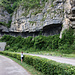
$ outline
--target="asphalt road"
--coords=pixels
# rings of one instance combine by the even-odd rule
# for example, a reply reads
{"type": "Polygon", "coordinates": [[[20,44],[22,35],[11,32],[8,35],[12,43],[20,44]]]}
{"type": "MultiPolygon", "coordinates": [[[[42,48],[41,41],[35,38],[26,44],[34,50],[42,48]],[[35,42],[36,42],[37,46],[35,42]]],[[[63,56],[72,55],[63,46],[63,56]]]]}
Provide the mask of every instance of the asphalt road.
{"type": "Polygon", "coordinates": [[[32,75],[28,72],[21,66],[12,60],[4,56],[0,55],[0,75],[32,75]]]}
{"type": "Polygon", "coordinates": [[[41,55],[34,54],[24,53],[26,55],[38,56],[39,57],[45,58],[56,61],[57,62],[69,64],[75,66],[75,58],[69,58],[61,57],[53,56],[41,55]]]}

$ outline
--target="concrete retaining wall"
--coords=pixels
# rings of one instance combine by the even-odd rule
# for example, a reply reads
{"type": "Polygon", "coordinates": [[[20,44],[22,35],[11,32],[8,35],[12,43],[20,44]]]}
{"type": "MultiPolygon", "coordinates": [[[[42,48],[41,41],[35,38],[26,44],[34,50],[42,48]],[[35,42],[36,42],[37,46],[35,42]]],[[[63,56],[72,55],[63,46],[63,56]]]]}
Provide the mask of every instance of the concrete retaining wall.
{"type": "Polygon", "coordinates": [[[6,42],[0,42],[0,51],[4,51],[6,44],[6,42]]]}

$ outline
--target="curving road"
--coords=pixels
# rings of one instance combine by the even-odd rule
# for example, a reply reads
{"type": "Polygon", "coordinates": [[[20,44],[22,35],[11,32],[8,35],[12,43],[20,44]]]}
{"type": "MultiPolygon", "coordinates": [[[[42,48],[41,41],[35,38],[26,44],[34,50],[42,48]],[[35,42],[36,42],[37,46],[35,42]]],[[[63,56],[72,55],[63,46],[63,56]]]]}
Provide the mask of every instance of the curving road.
{"type": "Polygon", "coordinates": [[[75,66],[75,58],[70,58],[60,57],[52,56],[40,55],[35,54],[23,53],[26,55],[38,56],[44,58],[45,58],[56,61],[57,62],[69,64],[75,66]]]}
{"type": "Polygon", "coordinates": [[[18,64],[12,60],[4,56],[0,55],[0,75],[32,75],[29,73],[22,67],[18,64]]]}
{"type": "MultiPolygon", "coordinates": [[[[4,56],[0,55],[0,75],[32,75],[28,72],[22,67],[18,64],[12,60],[4,56]]],[[[63,63],[70,64],[74,66],[75,66],[75,59],[68,58],[58,57],[51,56],[39,55],[33,54],[23,53],[26,55],[38,56],[44,58],[45,58],[56,61],[57,62],[63,63]]]]}

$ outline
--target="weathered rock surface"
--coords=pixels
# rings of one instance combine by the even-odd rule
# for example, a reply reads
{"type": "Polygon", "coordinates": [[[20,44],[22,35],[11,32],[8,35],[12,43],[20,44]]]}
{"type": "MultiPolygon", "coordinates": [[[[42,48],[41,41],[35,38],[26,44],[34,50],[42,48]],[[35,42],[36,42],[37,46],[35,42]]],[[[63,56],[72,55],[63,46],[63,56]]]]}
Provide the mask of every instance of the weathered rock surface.
{"type": "Polygon", "coordinates": [[[60,24],[61,26],[63,17],[63,10],[62,12],[63,8],[63,2],[62,4],[63,1],[62,0],[54,2],[52,7],[51,5],[51,1],[49,0],[49,2],[45,4],[45,7],[41,9],[36,8],[38,9],[36,10],[34,9],[30,10],[28,15],[27,16],[23,16],[23,15],[25,11],[26,10],[21,8],[23,7],[21,6],[16,10],[18,11],[15,11],[13,15],[12,20],[10,31],[15,32],[28,32],[26,31],[30,32],[33,32],[42,30],[45,26],[50,25],[52,28],[52,24],[54,27],[54,25],[57,26],[60,24]],[[35,15],[36,14],[34,14],[37,10],[39,12],[35,15]],[[41,13],[39,13],[40,9],[41,11],[41,13]]]}
{"type": "Polygon", "coordinates": [[[6,11],[4,7],[0,6],[0,22],[3,22],[8,23],[10,20],[10,14],[6,11]]]}
{"type": "Polygon", "coordinates": [[[75,10],[75,1],[73,0],[66,0],[64,4],[64,16],[63,20],[64,18],[63,22],[63,26],[60,34],[60,39],[62,36],[62,34],[65,29],[69,29],[69,27],[74,28],[75,30],[75,12],[74,14],[75,10]]]}
{"type": "Polygon", "coordinates": [[[9,29],[6,27],[2,25],[0,25],[0,31],[3,32],[9,32],[9,29]]]}
{"type": "MultiPolygon", "coordinates": [[[[71,27],[75,29],[75,1],[73,0],[54,0],[54,2],[53,2],[50,0],[47,2],[46,2],[44,7],[39,9],[40,8],[35,9],[31,9],[27,15],[25,15],[26,10],[24,10],[26,9],[22,7],[24,6],[19,6],[19,7],[18,9],[14,11],[12,18],[11,28],[10,26],[9,31],[10,32],[31,32],[29,33],[34,32],[41,31],[41,29],[44,33],[47,29],[47,32],[51,32],[51,33],[48,34],[58,34],[56,33],[60,34],[60,37],[61,39],[62,35],[62,34],[65,29],[69,29],[69,27],[71,27]],[[61,26],[62,26],[62,30],[61,30],[61,26]],[[61,33],[59,32],[61,31],[62,32],[61,33]],[[42,12],[39,12],[40,11],[42,12]],[[51,31],[52,29],[52,32],[51,31]]],[[[1,21],[5,21],[6,23],[8,22],[10,18],[10,14],[8,14],[5,10],[3,13],[5,16],[4,18],[1,14],[0,22],[1,21]]],[[[2,13],[2,12],[3,7],[0,8],[0,13],[2,13]]],[[[7,31],[6,29],[5,31],[7,31]]],[[[46,32],[45,34],[47,34],[46,32]]],[[[1,28],[2,30],[2,27],[1,28]]],[[[4,29],[3,30],[4,32],[4,29]]]]}

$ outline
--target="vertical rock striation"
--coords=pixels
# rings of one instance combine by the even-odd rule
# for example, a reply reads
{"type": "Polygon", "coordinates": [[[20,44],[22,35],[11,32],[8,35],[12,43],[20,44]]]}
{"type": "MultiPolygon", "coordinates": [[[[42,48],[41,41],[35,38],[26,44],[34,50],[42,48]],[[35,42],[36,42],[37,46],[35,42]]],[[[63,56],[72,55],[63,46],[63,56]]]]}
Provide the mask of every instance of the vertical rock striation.
{"type": "MultiPolygon", "coordinates": [[[[39,9],[40,8],[35,9],[31,9],[28,14],[29,15],[24,16],[25,14],[25,10],[26,12],[25,8],[24,8],[21,6],[15,11],[13,15],[12,20],[10,31],[15,32],[33,32],[40,31],[42,31],[40,30],[45,31],[44,29],[48,29],[49,32],[53,29],[54,26],[54,30],[55,29],[53,34],[58,34],[60,33],[62,23],[63,17],[63,0],[57,0],[53,2],[51,2],[51,0],[47,1],[49,2],[46,2],[44,7],[39,9]],[[58,33],[55,33],[56,32],[58,33]]],[[[52,33],[53,32],[49,33],[50,34],[52,34],[52,33]]]]}
{"type": "MultiPolygon", "coordinates": [[[[21,5],[15,10],[12,16],[12,21],[10,29],[9,27],[9,32],[14,33],[20,33],[18,32],[27,33],[27,32],[30,33],[41,32],[42,30],[42,34],[48,36],[46,35],[51,35],[60,34],[60,38],[62,38],[62,34],[65,29],[69,29],[69,27],[73,27],[71,28],[75,29],[75,0],[54,0],[53,2],[50,0],[44,4],[46,5],[41,8],[31,9],[28,11],[21,5]]],[[[10,19],[10,15],[1,5],[0,7],[0,22],[4,22],[8,23],[8,22],[10,19]]],[[[2,26],[0,26],[1,32],[2,30],[2,26]]],[[[40,0],[40,4],[42,7],[42,4],[40,0]]],[[[4,28],[3,32],[5,30],[4,28]]]]}
{"type": "Polygon", "coordinates": [[[74,28],[75,30],[75,1],[73,0],[66,0],[64,4],[64,12],[63,25],[62,30],[60,34],[60,38],[62,38],[62,34],[65,29],[69,29],[69,27],[74,28]]]}
{"type": "Polygon", "coordinates": [[[10,14],[6,11],[4,7],[0,6],[0,22],[3,22],[8,23],[10,20],[10,14]]]}

